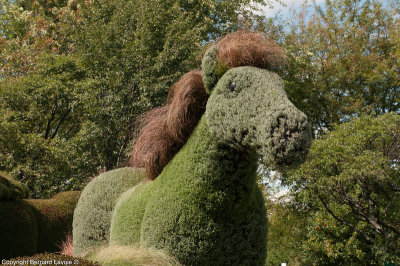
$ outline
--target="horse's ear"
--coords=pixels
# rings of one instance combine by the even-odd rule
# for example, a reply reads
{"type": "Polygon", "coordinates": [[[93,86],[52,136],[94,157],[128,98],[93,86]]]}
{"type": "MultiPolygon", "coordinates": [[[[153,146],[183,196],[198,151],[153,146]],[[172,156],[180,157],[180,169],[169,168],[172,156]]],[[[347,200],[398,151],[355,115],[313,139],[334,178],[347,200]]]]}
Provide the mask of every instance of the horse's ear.
{"type": "Polygon", "coordinates": [[[228,66],[221,63],[218,59],[218,48],[217,44],[214,44],[208,48],[203,58],[202,62],[203,82],[207,93],[210,94],[213,88],[216,84],[218,81],[228,69],[228,66]]]}

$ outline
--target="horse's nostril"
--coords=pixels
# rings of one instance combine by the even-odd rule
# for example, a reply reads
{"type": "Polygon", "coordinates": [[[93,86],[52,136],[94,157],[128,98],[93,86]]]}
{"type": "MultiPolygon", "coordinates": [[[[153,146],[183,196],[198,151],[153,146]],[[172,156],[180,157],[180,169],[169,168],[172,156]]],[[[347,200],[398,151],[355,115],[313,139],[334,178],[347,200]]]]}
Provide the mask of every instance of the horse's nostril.
{"type": "Polygon", "coordinates": [[[242,134],[242,138],[245,138],[249,133],[249,131],[248,130],[244,130],[240,133],[242,134]]]}
{"type": "Polygon", "coordinates": [[[288,118],[287,117],[286,115],[282,114],[278,116],[277,117],[277,126],[279,127],[286,122],[288,118]]]}
{"type": "Polygon", "coordinates": [[[282,134],[282,136],[286,136],[290,135],[290,130],[288,124],[288,117],[285,115],[279,115],[277,118],[277,125],[276,129],[279,134],[282,134]]]}

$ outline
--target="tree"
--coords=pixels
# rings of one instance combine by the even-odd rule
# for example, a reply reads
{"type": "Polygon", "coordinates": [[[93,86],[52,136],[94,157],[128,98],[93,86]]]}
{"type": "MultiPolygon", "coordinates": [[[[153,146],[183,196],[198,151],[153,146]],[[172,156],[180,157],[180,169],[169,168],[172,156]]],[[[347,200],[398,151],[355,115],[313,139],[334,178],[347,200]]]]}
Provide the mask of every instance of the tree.
{"type": "MultiPolygon", "coordinates": [[[[69,54],[73,52],[75,40],[73,34],[80,24],[79,11],[77,1],[49,1],[13,1],[1,0],[0,5],[4,11],[0,13],[0,81],[12,77],[23,75],[35,70],[38,60],[44,53],[57,54],[69,54]]],[[[83,0],[79,2],[85,3],[83,0]]]]}
{"type": "MultiPolygon", "coordinates": [[[[104,167],[108,170],[124,162],[132,138],[133,122],[138,115],[151,108],[160,105],[165,102],[169,87],[181,76],[191,69],[199,67],[201,54],[204,50],[204,44],[216,36],[220,36],[224,31],[236,29],[239,14],[251,13],[254,6],[250,0],[222,1],[178,1],[174,0],[164,1],[157,0],[145,1],[140,0],[134,1],[120,0],[108,1],[94,1],[88,5],[81,5],[82,24],[86,25],[84,31],[78,31],[76,52],[81,55],[91,78],[99,81],[102,85],[97,97],[97,105],[100,106],[90,119],[103,131],[101,137],[104,147],[101,151],[106,163],[104,167]]],[[[264,3],[259,0],[254,3],[264,3]]]]}
{"type": "Polygon", "coordinates": [[[388,113],[375,118],[371,116],[365,116],[347,123],[342,124],[322,138],[314,141],[306,162],[298,169],[287,172],[284,179],[286,183],[292,185],[297,194],[297,200],[313,211],[310,222],[311,226],[308,231],[308,245],[310,257],[319,258],[319,264],[377,264],[381,265],[388,261],[400,262],[400,173],[399,169],[400,155],[400,116],[395,113],[388,113]]]}
{"type": "MultiPolygon", "coordinates": [[[[278,18],[260,23],[260,27],[285,47],[287,54],[287,65],[279,71],[285,80],[285,89],[295,105],[306,113],[318,137],[325,132],[332,132],[340,124],[366,114],[377,115],[393,111],[399,113],[400,78],[399,63],[400,34],[399,5],[396,1],[387,1],[391,4],[383,5],[380,1],[346,0],[326,1],[324,7],[314,6],[313,10],[305,3],[303,9],[285,20],[278,18]]],[[[363,174],[367,171],[381,170],[373,159],[373,155],[357,168],[353,158],[359,158],[355,149],[344,154],[341,148],[368,140],[361,136],[357,143],[354,128],[328,144],[328,140],[323,139],[326,150],[316,151],[316,146],[323,147],[319,139],[313,144],[309,160],[297,171],[284,174],[283,179],[296,194],[295,206],[305,207],[309,219],[301,221],[307,240],[298,240],[296,247],[301,247],[300,258],[318,265],[353,265],[377,263],[381,264],[398,256],[399,239],[396,233],[376,232],[376,228],[368,222],[358,220],[349,206],[339,201],[339,196],[333,192],[336,183],[340,183],[345,177],[349,178],[344,185],[347,193],[353,197],[359,196],[363,193],[361,188],[350,187],[352,175],[363,174]],[[344,167],[354,167],[351,173],[342,173],[341,178],[317,163],[329,160],[322,156],[327,153],[328,147],[333,160],[337,160],[337,171],[342,171],[344,167]],[[335,216],[350,224],[345,225],[334,218],[325,207],[319,197],[322,192],[329,199],[321,198],[335,216]],[[368,242],[361,232],[373,239],[374,243],[368,242]]],[[[282,221],[270,227],[272,237],[277,236],[285,225],[282,221]]],[[[293,231],[288,231],[280,236],[282,241],[290,236],[293,231]]],[[[380,201],[375,210],[383,211],[385,203],[380,201]]],[[[387,198],[382,191],[375,191],[377,197],[387,198]]],[[[388,216],[381,215],[380,221],[387,222],[388,216]]],[[[392,209],[392,216],[396,218],[397,213],[392,209]]],[[[380,157],[383,166],[386,159],[380,157]]],[[[376,182],[368,184],[374,188],[376,182]]],[[[359,126],[361,135],[364,130],[359,126]]],[[[391,208],[397,207],[391,202],[391,208]]],[[[292,215],[292,211],[284,209],[292,215]]]]}
{"type": "Polygon", "coordinates": [[[96,82],[88,79],[80,62],[68,56],[46,56],[37,68],[37,72],[3,82],[0,88],[0,140],[0,168],[12,172],[19,179],[27,183],[33,192],[33,197],[45,197],[64,190],[79,189],[86,178],[97,171],[96,166],[97,159],[88,147],[97,145],[88,143],[93,133],[88,132],[88,123],[87,118],[92,100],[92,91],[96,89],[96,82]]]}
{"type": "Polygon", "coordinates": [[[109,170],[124,165],[130,150],[136,117],[145,111],[164,102],[169,88],[183,73],[199,66],[199,58],[207,42],[227,31],[236,29],[241,16],[252,17],[255,4],[265,2],[245,0],[225,1],[207,0],[197,1],[125,0],[73,1],[41,0],[30,1],[20,0],[12,2],[1,0],[3,11],[0,16],[0,87],[4,97],[0,106],[0,112],[5,115],[0,135],[6,145],[0,151],[0,170],[11,171],[19,178],[28,182],[35,197],[46,196],[71,187],[65,183],[72,179],[76,187],[85,183],[87,177],[95,174],[100,170],[109,170]],[[65,77],[61,78],[61,74],[47,71],[54,68],[54,64],[43,59],[49,57],[62,61],[67,58],[83,73],[78,79],[68,68],[65,77]],[[52,101],[56,94],[60,103],[57,107],[57,114],[52,117],[52,101]],[[10,139],[19,137],[15,140],[16,146],[10,145],[10,139]],[[74,106],[74,112],[69,111],[70,105],[74,106]],[[45,130],[50,119],[49,130],[45,130]],[[50,193],[44,192],[51,187],[50,193]]]}
{"type": "Polygon", "coordinates": [[[303,208],[298,204],[292,200],[289,191],[288,194],[276,197],[276,193],[271,195],[272,194],[267,193],[266,198],[266,207],[268,215],[268,238],[267,258],[266,265],[279,265],[285,261],[288,265],[308,265],[313,262],[309,260],[305,254],[304,247],[307,240],[307,231],[303,229],[307,226],[308,210],[303,208]]]}
{"type": "Polygon", "coordinates": [[[295,105],[306,113],[315,130],[331,130],[335,124],[347,121],[364,113],[371,113],[380,114],[393,111],[400,112],[399,100],[400,94],[399,48],[399,10],[395,5],[395,1],[391,1],[394,6],[384,6],[381,1],[371,0],[327,0],[324,7],[315,6],[315,13],[309,13],[307,4],[300,13],[295,13],[283,23],[288,31],[282,36],[278,36],[287,52],[287,66],[281,71],[286,83],[286,89],[291,99],[295,105]]]}

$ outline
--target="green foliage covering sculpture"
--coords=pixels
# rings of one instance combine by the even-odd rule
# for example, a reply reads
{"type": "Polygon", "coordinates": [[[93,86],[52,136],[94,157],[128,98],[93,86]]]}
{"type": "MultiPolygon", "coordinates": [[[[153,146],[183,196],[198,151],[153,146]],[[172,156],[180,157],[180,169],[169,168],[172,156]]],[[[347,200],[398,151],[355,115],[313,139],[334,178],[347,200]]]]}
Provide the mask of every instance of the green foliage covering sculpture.
{"type": "Polygon", "coordinates": [[[29,197],[30,193],[28,186],[22,183],[15,180],[9,175],[3,172],[0,172],[0,200],[9,200],[13,199],[16,200],[20,199],[27,198],[29,197]]]}
{"type": "Polygon", "coordinates": [[[110,171],[100,175],[90,182],[81,195],[79,202],[74,212],[73,229],[74,252],[79,255],[85,250],[99,246],[109,244],[110,224],[113,208],[119,196],[127,190],[142,181],[147,179],[142,169],[136,168],[134,169],[126,167],[110,171]],[[92,222],[94,218],[97,222],[92,222]]]}
{"type": "Polygon", "coordinates": [[[71,229],[72,225],[73,212],[81,192],[77,191],[61,192],[49,199],[25,199],[30,195],[26,185],[15,180],[5,173],[1,173],[0,180],[1,193],[0,204],[0,233],[2,240],[0,243],[0,259],[7,259],[19,256],[24,256],[44,252],[55,252],[60,250],[60,246],[71,229]]]}
{"type": "Polygon", "coordinates": [[[154,180],[149,183],[131,173],[131,178],[120,178],[114,173],[98,177],[83,192],[74,216],[74,246],[81,247],[73,252],[75,256],[95,257],[99,253],[112,247],[125,246],[162,250],[185,265],[264,265],[266,256],[267,221],[264,200],[256,181],[257,161],[259,157],[271,167],[290,165],[301,160],[311,143],[311,133],[306,116],[289,101],[283,88],[283,80],[271,70],[282,61],[281,49],[263,35],[257,33],[237,32],[228,35],[210,47],[203,58],[202,71],[196,70],[187,73],[171,88],[166,105],[152,110],[141,117],[141,130],[137,138],[132,155],[133,167],[145,168],[148,179],[154,180]],[[79,220],[97,227],[99,215],[102,223],[108,217],[108,225],[86,236],[80,228],[79,220]],[[98,242],[105,247],[81,249],[96,236],[109,234],[109,243],[104,243],[108,236],[98,242]],[[117,189],[101,186],[115,182],[114,187],[120,182],[129,182],[133,186],[127,190],[124,184],[117,189]],[[116,191],[123,193],[116,199],[116,191]]]}

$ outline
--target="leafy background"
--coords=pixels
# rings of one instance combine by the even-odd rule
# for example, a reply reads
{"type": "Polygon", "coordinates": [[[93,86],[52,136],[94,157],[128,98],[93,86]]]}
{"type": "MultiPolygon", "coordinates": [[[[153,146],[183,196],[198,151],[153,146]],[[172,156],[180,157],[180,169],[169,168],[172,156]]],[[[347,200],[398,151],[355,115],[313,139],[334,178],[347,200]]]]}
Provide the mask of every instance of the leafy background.
{"type": "Polygon", "coordinates": [[[260,10],[272,2],[241,0],[226,1],[214,0],[95,0],[0,0],[0,171],[6,171],[29,186],[34,198],[47,198],[58,192],[83,188],[91,178],[99,173],[127,165],[127,160],[134,141],[135,119],[138,115],[165,102],[169,87],[184,73],[200,66],[201,57],[210,42],[226,33],[242,29],[264,32],[279,43],[286,50],[286,65],[277,71],[284,78],[286,91],[295,105],[308,115],[314,131],[315,144],[305,164],[299,170],[270,174],[270,168],[260,171],[260,185],[264,190],[270,223],[267,265],[288,262],[292,265],[377,264],[398,260],[400,252],[400,230],[398,201],[400,180],[398,168],[392,166],[398,163],[399,131],[398,123],[400,86],[400,3],[394,0],[329,0],[317,4],[307,3],[285,16],[265,17],[260,10]],[[338,196],[328,189],[341,182],[346,196],[361,204],[357,199],[368,199],[367,194],[378,202],[370,213],[364,212],[364,221],[338,196]],[[383,146],[368,146],[374,133],[391,141],[394,150],[391,154],[382,152],[383,146]],[[277,179],[289,192],[280,200],[273,197],[282,185],[271,186],[277,179]],[[355,136],[349,122],[360,118],[364,126],[356,129],[361,133],[355,136]],[[321,165],[336,165],[338,172],[315,172],[321,165]],[[372,228],[371,221],[388,224],[396,230],[372,228]],[[365,148],[361,154],[352,149],[354,142],[365,148]],[[355,187],[352,183],[358,176],[365,186],[355,187]],[[387,180],[391,180],[392,190],[381,190],[387,180]],[[389,112],[396,114],[384,119],[372,119],[389,112]]]}

